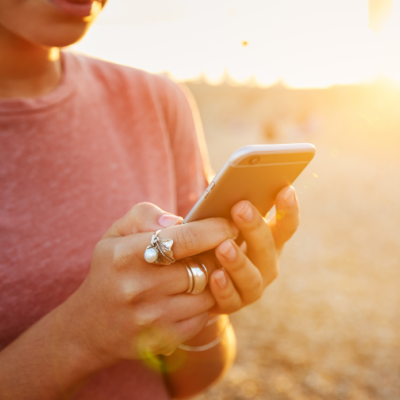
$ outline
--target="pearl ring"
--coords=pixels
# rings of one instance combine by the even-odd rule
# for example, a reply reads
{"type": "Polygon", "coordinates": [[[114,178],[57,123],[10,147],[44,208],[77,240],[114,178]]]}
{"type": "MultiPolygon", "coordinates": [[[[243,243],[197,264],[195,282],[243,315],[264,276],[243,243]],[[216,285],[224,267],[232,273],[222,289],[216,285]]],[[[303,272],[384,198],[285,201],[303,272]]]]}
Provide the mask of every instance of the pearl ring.
{"type": "Polygon", "coordinates": [[[145,260],[149,263],[159,264],[164,265],[170,265],[176,261],[173,256],[173,253],[171,249],[173,244],[173,239],[162,239],[158,237],[160,230],[158,230],[152,237],[150,245],[146,248],[144,255],[145,260]]]}

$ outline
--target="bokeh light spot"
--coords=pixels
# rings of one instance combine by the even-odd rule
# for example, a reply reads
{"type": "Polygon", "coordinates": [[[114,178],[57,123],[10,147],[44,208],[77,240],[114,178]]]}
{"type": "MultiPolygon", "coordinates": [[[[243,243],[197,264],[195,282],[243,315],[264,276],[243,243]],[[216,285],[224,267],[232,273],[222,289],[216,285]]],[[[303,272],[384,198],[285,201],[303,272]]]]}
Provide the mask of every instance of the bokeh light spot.
{"type": "Polygon", "coordinates": [[[277,376],[274,380],[274,386],[276,391],[283,394],[284,393],[288,393],[292,387],[294,385],[293,384],[290,378],[286,375],[282,374],[277,376]]]}
{"type": "Polygon", "coordinates": [[[276,220],[280,220],[284,218],[286,213],[285,212],[284,210],[278,210],[276,213],[276,220]]]}

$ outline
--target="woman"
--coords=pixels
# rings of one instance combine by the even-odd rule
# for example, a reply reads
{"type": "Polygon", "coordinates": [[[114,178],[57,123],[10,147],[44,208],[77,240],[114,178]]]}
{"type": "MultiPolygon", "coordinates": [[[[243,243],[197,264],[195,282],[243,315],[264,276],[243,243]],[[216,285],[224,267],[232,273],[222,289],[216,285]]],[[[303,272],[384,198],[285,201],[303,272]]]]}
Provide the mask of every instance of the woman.
{"type": "Polygon", "coordinates": [[[216,218],[183,225],[179,224],[207,185],[193,119],[187,100],[176,85],[164,78],[133,69],[59,51],[82,37],[106,2],[90,0],[0,0],[0,157],[1,161],[0,348],[0,399],[160,399],[187,397],[198,393],[220,377],[233,361],[235,346],[233,330],[226,315],[258,299],[264,289],[277,276],[277,259],[284,244],[296,230],[298,223],[298,204],[293,188],[285,188],[277,195],[276,206],[285,211],[285,218],[268,224],[249,202],[240,202],[232,208],[233,222],[216,218]],[[173,256],[177,261],[166,267],[146,262],[143,254],[158,229],[160,238],[173,240],[173,256]],[[187,293],[190,275],[181,260],[196,255],[210,272],[208,288],[196,296],[187,293]],[[246,241],[247,253],[237,246],[234,241],[240,231],[246,241]]]}

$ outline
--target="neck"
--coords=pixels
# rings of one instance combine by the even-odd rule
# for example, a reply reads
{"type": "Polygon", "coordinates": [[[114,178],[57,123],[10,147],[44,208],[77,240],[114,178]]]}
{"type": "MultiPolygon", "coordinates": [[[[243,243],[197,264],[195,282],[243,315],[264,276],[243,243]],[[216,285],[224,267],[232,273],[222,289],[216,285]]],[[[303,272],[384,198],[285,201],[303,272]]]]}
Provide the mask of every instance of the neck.
{"type": "Polygon", "coordinates": [[[31,97],[37,97],[51,92],[56,87],[60,80],[61,76],[61,65],[59,51],[57,48],[42,47],[29,42],[22,38],[17,36],[0,26],[0,98],[31,97]]]}

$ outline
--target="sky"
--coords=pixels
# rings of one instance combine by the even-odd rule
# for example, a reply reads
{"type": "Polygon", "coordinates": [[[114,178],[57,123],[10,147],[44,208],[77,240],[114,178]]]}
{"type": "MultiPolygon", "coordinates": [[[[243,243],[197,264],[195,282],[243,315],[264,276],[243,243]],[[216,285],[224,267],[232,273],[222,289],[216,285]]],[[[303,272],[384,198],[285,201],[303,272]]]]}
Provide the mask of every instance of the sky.
{"type": "Polygon", "coordinates": [[[281,80],[286,85],[294,88],[317,87],[328,87],[335,84],[351,84],[371,80],[383,74],[400,81],[400,55],[396,54],[400,46],[400,0],[393,0],[393,8],[390,18],[380,34],[368,29],[368,0],[145,0],[109,0],[108,4],[85,38],[75,46],[76,50],[108,60],[158,73],[167,72],[178,81],[198,80],[201,75],[209,84],[220,84],[225,78],[236,84],[250,83],[267,87],[281,80]]]}

